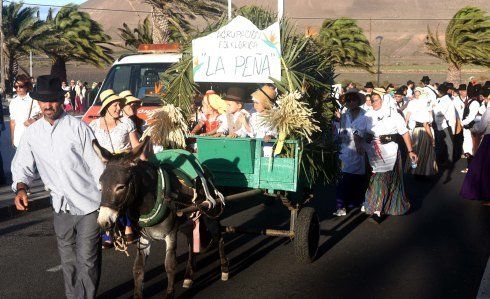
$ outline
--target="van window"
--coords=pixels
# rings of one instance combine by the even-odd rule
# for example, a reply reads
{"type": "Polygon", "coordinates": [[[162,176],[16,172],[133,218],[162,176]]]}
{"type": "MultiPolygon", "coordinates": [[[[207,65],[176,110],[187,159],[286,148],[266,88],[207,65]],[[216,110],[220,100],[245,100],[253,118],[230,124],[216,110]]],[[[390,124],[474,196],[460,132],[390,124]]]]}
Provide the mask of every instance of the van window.
{"type": "MultiPolygon", "coordinates": [[[[152,106],[161,104],[161,95],[167,87],[168,83],[163,81],[163,73],[170,67],[170,63],[153,63],[149,64],[138,64],[116,65],[111,69],[99,93],[107,89],[112,89],[117,93],[130,89],[134,96],[135,96],[143,101],[143,106],[152,106]]],[[[94,105],[100,105],[100,98],[98,98],[94,105]]]]}

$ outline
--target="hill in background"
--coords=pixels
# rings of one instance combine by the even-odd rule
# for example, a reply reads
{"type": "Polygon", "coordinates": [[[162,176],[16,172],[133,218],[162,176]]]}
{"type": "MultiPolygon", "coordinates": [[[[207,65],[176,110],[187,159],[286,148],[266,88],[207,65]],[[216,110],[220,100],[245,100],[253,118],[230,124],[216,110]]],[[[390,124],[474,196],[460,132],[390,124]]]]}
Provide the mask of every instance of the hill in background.
{"type": "MultiPolygon", "coordinates": [[[[443,30],[448,23],[450,18],[461,8],[468,5],[478,6],[490,12],[490,1],[484,0],[435,0],[431,1],[413,0],[346,0],[340,1],[306,0],[297,1],[285,0],[285,15],[292,18],[297,22],[299,30],[304,31],[309,27],[319,28],[325,18],[349,17],[358,20],[358,24],[364,29],[366,35],[374,46],[376,36],[380,35],[384,37],[381,51],[383,64],[394,65],[425,65],[439,62],[423,53],[423,44],[426,34],[428,25],[435,29],[439,25],[443,34],[443,30]]],[[[141,20],[145,18],[151,10],[150,6],[139,0],[89,0],[82,4],[82,8],[116,9],[122,11],[100,11],[88,10],[93,19],[97,20],[117,43],[121,41],[116,31],[125,22],[132,28],[141,20]]],[[[236,0],[232,3],[238,7],[246,5],[256,5],[273,10],[277,9],[277,1],[271,0],[236,0]]]]}

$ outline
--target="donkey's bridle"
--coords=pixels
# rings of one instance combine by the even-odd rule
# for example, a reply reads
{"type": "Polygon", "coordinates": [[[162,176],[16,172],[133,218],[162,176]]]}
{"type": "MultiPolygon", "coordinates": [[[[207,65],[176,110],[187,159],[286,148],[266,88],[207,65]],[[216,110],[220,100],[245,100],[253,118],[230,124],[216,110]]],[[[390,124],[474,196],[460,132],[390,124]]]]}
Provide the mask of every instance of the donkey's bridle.
{"type": "Polygon", "coordinates": [[[129,169],[130,175],[130,177],[127,184],[128,188],[128,189],[124,198],[118,205],[113,204],[109,203],[101,203],[101,207],[106,207],[117,211],[119,213],[118,214],[124,211],[128,208],[127,204],[130,197],[130,195],[132,195],[136,196],[136,187],[135,181],[136,177],[134,171],[134,167],[130,167],[129,169]]]}

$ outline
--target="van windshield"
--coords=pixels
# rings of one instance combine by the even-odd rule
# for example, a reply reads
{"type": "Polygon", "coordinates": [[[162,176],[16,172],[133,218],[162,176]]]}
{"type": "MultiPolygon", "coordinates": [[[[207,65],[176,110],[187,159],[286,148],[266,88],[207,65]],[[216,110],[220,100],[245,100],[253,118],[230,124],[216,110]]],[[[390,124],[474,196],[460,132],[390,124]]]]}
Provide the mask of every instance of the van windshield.
{"type": "MultiPolygon", "coordinates": [[[[166,86],[165,82],[162,82],[164,72],[170,67],[171,63],[150,63],[148,64],[127,64],[115,65],[109,72],[105,80],[99,93],[107,89],[113,89],[116,94],[129,89],[135,96],[143,101],[143,106],[152,106],[161,104],[161,93],[165,91],[166,86]]],[[[99,96],[94,104],[95,105],[101,105],[99,96]]]]}

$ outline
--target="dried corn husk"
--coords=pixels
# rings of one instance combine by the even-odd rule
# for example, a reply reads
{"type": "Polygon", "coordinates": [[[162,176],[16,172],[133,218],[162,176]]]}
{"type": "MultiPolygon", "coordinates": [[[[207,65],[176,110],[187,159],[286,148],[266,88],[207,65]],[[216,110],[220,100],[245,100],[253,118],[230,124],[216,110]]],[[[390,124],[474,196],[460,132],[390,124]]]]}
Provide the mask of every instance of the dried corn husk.
{"type": "Polygon", "coordinates": [[[185,140],[187,136],[187,123],[181,109],[171,104],[165,104],[161,108],[154,110],[148,114],[148,127],[143,134],[143,138],[150,135],[150,139],[154,145],[160,145],[166,148],[179,148],[184,149],[186,145],[185,140]]]}
{"type": "MultiPolygon", "coordinates": [[[[289,92],[279,97],[277,102],[279,107],[276,109],[272,109],[266,116],[267,121],[279,134],[279,143],[289,137],[304,138],[308,142],[312,142],[312,134],[320,129],[317,121],[313,119],[313,112],[307,103],[298,100],[302,98],[302,94],[299,91],[289,92]]],[[[280,151],[282,145],[278,143],[276,150],[280,151]]]]}

